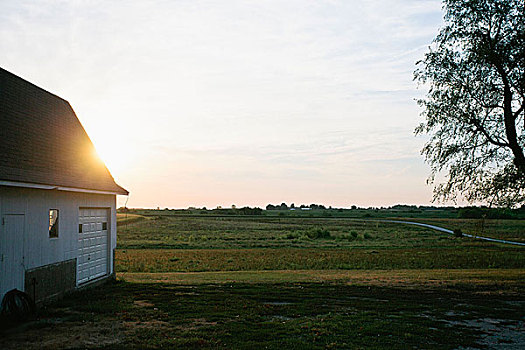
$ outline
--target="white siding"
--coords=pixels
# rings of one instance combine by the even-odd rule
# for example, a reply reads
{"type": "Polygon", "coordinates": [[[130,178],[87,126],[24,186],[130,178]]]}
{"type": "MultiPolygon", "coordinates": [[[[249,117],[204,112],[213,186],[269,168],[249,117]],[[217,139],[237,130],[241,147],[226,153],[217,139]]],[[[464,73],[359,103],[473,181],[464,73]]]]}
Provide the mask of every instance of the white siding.
{"type": "MultiPolygon", "coordinates": [[[[25,219],[24,228],[24,269],[26,270],[71,259],[77,258],[78,244],[79,209],[83,207],[100,208],[105,208],[109,209],[108,228],[110,232],[110,253],[116,246],[116,195],[91,194],[51,190],[43,190],[0,186],[0,217],[9,214],[23,214],[25,219]],[[59,209],[59,238],[49,238],[49,209],[59,209]]],[[[109,273],[113,272],[113,255],[109,253],[109,273]]],[[[0,289],[0,299],[6,291],[0,289]]],[[[0,235],[4,229],[0,221],[0,235]]],[[[4,249],[0,246],[0,252],[4,249]]]]}

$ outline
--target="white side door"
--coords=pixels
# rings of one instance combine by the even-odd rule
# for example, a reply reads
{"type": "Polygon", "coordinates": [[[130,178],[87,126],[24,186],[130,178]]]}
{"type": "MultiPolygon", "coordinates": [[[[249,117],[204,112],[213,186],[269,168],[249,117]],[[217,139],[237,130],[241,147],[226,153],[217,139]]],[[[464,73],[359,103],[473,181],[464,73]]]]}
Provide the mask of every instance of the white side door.
{"type": "Polygon", "coordinates": [[[24,290],[25,269],[24,266],[24,239],[25,215],[21,214],[7,214],[2,216],[0,235],[0,301],[5,293],[13,289],[24,290]]]}

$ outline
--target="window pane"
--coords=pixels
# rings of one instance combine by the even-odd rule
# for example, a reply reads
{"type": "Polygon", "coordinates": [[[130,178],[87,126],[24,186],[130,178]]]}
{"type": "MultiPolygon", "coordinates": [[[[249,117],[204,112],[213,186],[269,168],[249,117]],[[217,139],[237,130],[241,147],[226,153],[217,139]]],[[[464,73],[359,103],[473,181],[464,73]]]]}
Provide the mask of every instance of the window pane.
{"type": "Polygon", "coordinates": [[[59,216],[58,211],[57,209],[50,209],[49,212],[49,236],[50,238],[54,238],[58,237],[58,225],[59,219],[58,221],[59,216]]]}

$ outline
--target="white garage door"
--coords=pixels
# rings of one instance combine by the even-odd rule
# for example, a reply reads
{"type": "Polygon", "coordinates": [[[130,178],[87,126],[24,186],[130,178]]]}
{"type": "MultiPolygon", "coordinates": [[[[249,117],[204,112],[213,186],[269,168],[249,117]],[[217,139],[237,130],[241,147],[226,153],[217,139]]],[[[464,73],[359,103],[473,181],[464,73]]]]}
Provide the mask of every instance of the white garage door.
{"type": "Polygon", "coordinates": [[[79,216],[77,270],[77,284],[85,283],[97,278],[107,275],[109,270],[109,238],[108,209],[79,208],[79,216]]]}

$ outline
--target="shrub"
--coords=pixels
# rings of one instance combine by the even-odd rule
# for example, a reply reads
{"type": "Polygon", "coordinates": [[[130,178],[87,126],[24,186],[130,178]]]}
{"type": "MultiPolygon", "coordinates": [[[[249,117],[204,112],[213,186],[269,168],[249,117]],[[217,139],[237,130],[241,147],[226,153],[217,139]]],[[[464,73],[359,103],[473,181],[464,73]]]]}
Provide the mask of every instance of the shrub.
{"type": "Polygon", "coordinates": [[[510,209],[502,208],[494,208],[472,207],[461,208],[458,212],[458,218],[480,219],[484,218],[493,219],[511,219],[514,217],[513,213],[510,209]]]}
{"type": "Polygon", "coordinates": [[[311,239],[322,239],[331,238],[331,235],[329,230],[322,228],[315,228],[306,232],[306,236],[311,239]]]}
{"type": "Polygon", "coordinates": [[[299,234],[291,232],[288,232],[284,237],[287,239],[295,239],[299,238],[299,234]]]}
{"type": "Polygon", "coordinates": [[[461,229],[457,228],[459,229],[454,229],[454,231],[453,231],[455,236],[458,237],[463,237],[463,233],[461,229]]]}
{"type": "Polygon", "coordinates": [[[355,237],[352,235],[345,235],[340,238],[348,241],[353,241],[355,240],[357,236],[355,237]]]}

